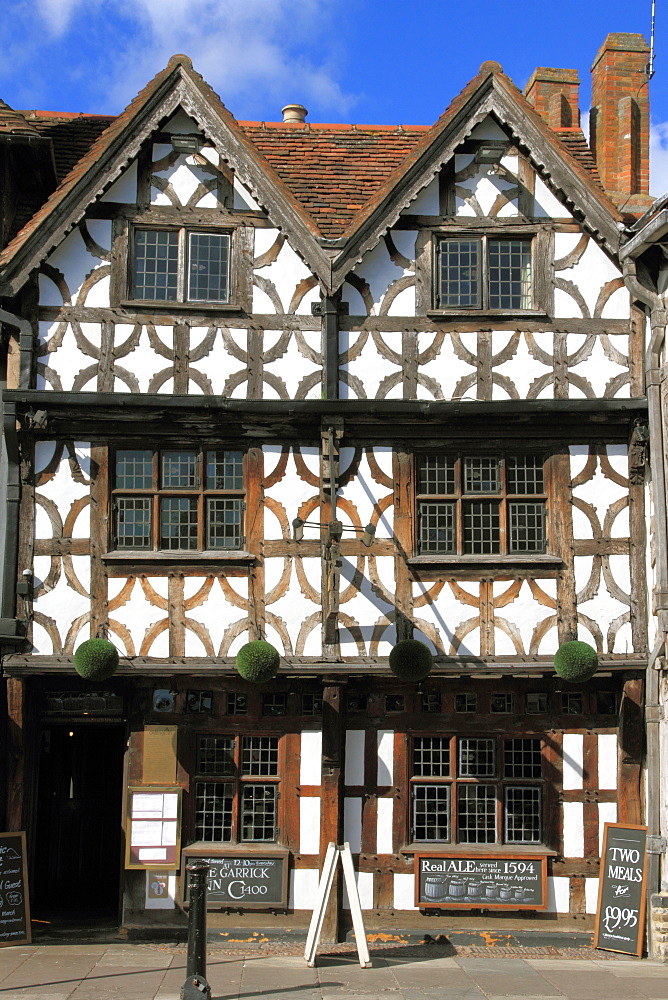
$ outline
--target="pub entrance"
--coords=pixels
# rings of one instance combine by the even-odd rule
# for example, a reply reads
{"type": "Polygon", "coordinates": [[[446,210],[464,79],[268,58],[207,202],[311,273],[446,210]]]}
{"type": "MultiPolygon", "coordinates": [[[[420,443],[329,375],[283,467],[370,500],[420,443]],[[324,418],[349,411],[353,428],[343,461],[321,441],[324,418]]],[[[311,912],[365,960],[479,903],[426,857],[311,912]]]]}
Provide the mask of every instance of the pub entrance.
{"type": "Polygon", "coordinates": [[[42,725],[36,816],[33,886],[33,915],[44,920],[114,919],[118,916],[121,861],[121,817],[125,726],[116,724],[59,723],[42,725]]]}

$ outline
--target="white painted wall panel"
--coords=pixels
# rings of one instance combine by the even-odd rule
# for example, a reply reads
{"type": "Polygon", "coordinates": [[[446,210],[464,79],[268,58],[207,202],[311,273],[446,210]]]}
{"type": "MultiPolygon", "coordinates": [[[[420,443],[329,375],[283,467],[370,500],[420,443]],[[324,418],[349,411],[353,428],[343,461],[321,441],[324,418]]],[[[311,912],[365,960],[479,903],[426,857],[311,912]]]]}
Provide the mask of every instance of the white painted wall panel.
{"type": "Polygon", "coordinates": [[[119,178],[112,184],[105,194],[101,196],[100,201],[104,202],[135,203],[137,195],[137,165],[135,160],[121,174],[119,178]]]}
{"type": "Polygon", "coordinates": [[[393,784],[394,744],[394,731],[384,730],[380,730],[377,734],[378,760],[377,771],[377,784],[380,786],[387,786],[393,784]]]}
{"type": "Polygon", "coordinates": [[[389,854],[393,853],[393,837],[392,833],[394,801],[392,798],[379,798],[377,800],[377,844],[376,849],[378,854],[389,854]]]}
{"type": "Polygon", "coordinates": [[[584,857],[584,825],[583,802],[563,802],[563,829],[564,857],[568,858],[579,857],[584,857]]]}
{"type": "Polygon", "coordinates": [[[393,876],[393,887],[394,893],[393,904],[395,909],[404,910],[415,910],[420,909],[414,905],[415,878],[413,874],[399,874],[395,873],[393,876]]]}
{"type": "Polygon", "coordinates": [[[320,797],[307,797],[301,796],[299,800],[300,826],[300,854],[319,854],[320,846],[320,797]]]}
{"type": "Polygon", "coordinates": [[[588,914],[595,914],[597,910],[599,886],[599,878],[585,878],[585,912],[588,914]]]}
{"type": "Polygon", "coordinates": [[[598,803],[598,810],[599,834],[599,854],[602,850],[603,845],[604,823],[613,823],[617,822],[617,804],[613,802],[611,803],[598,803]]]}
{"type": "Polygon", "coordinates": [[[617,788],[617,737],[616,733],[602,733],[598,738],[598,788],[617,788]]]}
{"type": "Polygon", "coordinates": [[[568,913],[570,909],[570,879],[567,877],[558,877],[548,876],[548,912],[564,913],[568,913]]]}
{"type": "MultiPolygon", "coordinates": [[[[355,871],[355,878],[360,904],[362,910],[372,910],[374,907],[374,874],[371,872],[359,872],[355,871]]],[[[344,909],[351,909],[345,879],[343,885],[343,896],[342,903],[344,909]]]]}
{"type": "Polygon", "coordinates": [[[301,731],[300,758],[300,785],[321,785],[322,731],[301,731]]]}
{"type": "Polygon", "coordinates": [[[349,843],[350,849],[353,854],[361,852],[362,822],[362,797],[354,796],[356,797],[344,797],[344,814],[343,818],[344,842],[349,843]]]}
{"type": "Polygon", "coordinates": [[[564,791],[583,788],[583,769],[584,739],[583,735],[564,733],[563,740],[562,758],[563,762],[563,785],[564,791]]]}
{"type": "Polygon", "coordinates": [[[345,784],[349,786],[359,786],[364,785],[364,762],[365,730],[346,730],[346,739],[345,776],[344,778],[345,784]]]}
{"type": "Polygon", "coordinates": [[[292,909],[312,910],[315,904],[319,881],[319,869],[293,869],[290,873],[289,906],[292,909]]]}

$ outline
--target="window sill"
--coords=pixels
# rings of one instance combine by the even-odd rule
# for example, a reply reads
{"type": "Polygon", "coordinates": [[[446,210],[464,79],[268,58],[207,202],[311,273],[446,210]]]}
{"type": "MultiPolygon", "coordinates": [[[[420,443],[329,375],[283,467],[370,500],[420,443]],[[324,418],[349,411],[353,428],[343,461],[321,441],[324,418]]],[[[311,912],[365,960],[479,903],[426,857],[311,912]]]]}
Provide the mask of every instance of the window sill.
{"type": "Polygon", "coordinates": [[[409,566],[453,566],[458,568],[475,567],[515,567],[536,566],[558,568],[563,567],[563,561],[560,557],[549,554],[521,555],[522,554],[504,555],[487,554],[481,555],[464,555],[460,556],[434,553],[413,556],[406,561],[409,566]]]}
{"type": "Polygon", "coordinates": [[[469,309],[461,308],[433,308],[426,311],[426,317],[431,318],[476,318],[485,319],[489,318],[512,319],[549,319],[546,310],[536,309],[485,309],[473,308],[469,309]]]}
{"type": "Polygon", "coordinates": [[[241,842],[229,843],[198,841],[190,844],[182,849],[182,855],[186,856],[191,854],[200,855],[206,853],[212,856],[242,856],[246,854],[255,854],[259,855],[274,854],[280,856],[287,857],[290,853],[289,849],[273,842],[241,842]]]}
{"type": "Polygon", "coordinates": [[[244,311],[238,303],[229,303],[204,301],[200,302],[188,301],[181,302],[172,300],[168,301],[162,300],[122,300],[119,306],[136,311],[147,309],[154,311],[166,310],[164,311],[196,313],[200,312],[209,313],[226,313],[242,315],[244,311]]]}
{"type": "Polygon", "coordinates": [[[450,856],[465,856],[478,854],[482,855],[497,854],[502,857],[510,854],[543,856],[552,858],[559,857],[558,852],[543,845],[537,844],[483,844],[473,845],[441,843],[440,842],[428,843],[422,842],[418,843],[411,843],[400,849],[399,853],[408,855],[419,854],[441,853],[450,856]]]}
{"type": "Polygon", "coordinates": [[[249,562],[255,559],[254,553],[243,550],[216,550],[188,551],[178,550],[172,551],[134,550],[116,550],[103,553],[101,557],[103,562],[114,563],[135,563],[178,564],[224,562],[249,562]]]}

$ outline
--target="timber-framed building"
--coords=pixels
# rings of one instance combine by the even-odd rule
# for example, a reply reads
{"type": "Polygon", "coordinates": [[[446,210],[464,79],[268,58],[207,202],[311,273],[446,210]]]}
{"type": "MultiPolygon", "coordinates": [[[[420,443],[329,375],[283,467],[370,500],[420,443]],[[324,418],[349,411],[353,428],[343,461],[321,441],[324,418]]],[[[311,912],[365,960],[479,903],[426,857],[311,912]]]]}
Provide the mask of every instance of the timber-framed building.
{"type": "MultiPolygon", "coordinates": [[[[306,928],[327,843],[350,843],[368,931],[396,933],[589,933],[596,904],[603,823],[645,823],[644,679],[656,641],[651,598],[658,547],[651,544],[646,371],[647,309],[619,259],[626,232],[648,208],[647,45],[639,35],[609,35],[593,66],[592,148],[580,129],[577,73],[538,68],[523,95],[495,62],[487,62],[432,127],[311,124],[297,105],[279,122],[239,123],[184,56],[175,56],[117,118],[13,110],[0,103],[0,247],[5,523],[0,638],[7,699],[5,828],[27,830],[34,908],[43,915],[108,914],[132,934],[183,933],[182,860],[191,854],[282,862],[282,897],[263,907],[250,892],[212,906],[210,926],[215,933],[306,928]],[[415,856],[534,858],[547,870],[544,906],[531,907],[516,886],[497,909],[479,906],[481,883],[449,886],[471,906],[447,907],[446,890],[432,885],[429,908],[415,895],[415,856]],[[91,686],[73,671],[75,648],[95,635],[106,635],[120,649],[121,668],[101,686],[91,686]],[[599,672],[585,685],[569,685],[554,675],[554,651],[576,637],[599,650],[599,672]],[[239,647],[262,637],[282,654],[279,675],[261,687],[242,681],[234,666],[239,647]],[[387,665],[394,644],[420,638],[435,654],[435,668],[420,685],[399,682],[387,665]]],[[[332,941],[351,926],[347,899],[338,885],[324,925],[332,941]]]]}

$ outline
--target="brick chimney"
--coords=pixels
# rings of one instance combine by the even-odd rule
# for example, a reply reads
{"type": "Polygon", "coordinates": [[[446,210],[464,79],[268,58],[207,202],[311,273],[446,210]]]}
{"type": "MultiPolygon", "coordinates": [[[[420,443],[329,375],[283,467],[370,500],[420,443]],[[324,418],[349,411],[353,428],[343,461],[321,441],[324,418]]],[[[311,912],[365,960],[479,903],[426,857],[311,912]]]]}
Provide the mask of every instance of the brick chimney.
{"type": "Polygon", "coordinates": [[[590,118],[590,142],[603,186],[619,207],[631,212],[643,211],[651,201],[649,197],[649,101],[646,69],[650,47],[641,34],[613,33],[608,35],[592,65],[592,108],[590,118]]]}
{"type": "Polygon", "coordinates": [[[553,129],[580,127],[579,99],[579,78],[577,70],[539,67],[533,73],[523,93],[528,101],[553,129]]]}

